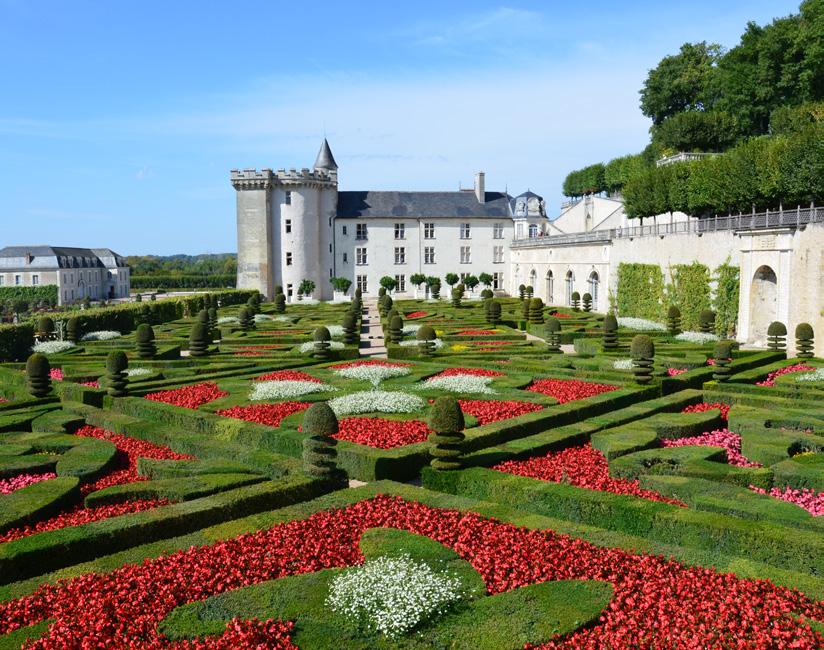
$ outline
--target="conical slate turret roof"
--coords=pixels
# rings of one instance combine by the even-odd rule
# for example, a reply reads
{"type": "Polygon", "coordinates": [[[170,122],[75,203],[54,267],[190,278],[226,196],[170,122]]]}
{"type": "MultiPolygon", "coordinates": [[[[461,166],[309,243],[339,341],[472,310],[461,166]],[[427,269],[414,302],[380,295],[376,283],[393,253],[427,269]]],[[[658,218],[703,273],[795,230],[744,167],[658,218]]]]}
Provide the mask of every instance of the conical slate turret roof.
{"type": "Polygon", "coordinates": [[[326,138],[325,137],[318,153],[314,166],[315,169],[337,170],[338,166],[331,151],[330,147],[326,138]]]}

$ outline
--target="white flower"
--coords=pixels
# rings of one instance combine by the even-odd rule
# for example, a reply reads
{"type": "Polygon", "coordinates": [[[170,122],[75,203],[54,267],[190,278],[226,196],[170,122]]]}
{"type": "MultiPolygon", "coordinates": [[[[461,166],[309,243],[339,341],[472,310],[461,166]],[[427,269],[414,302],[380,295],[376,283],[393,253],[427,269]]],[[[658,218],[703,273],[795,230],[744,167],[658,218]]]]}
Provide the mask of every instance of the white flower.
{"type": "Polygon", "coordinates": [[[633,363],[632,359],[618,359],[613,362],[613,368],[617,370],[631,370],[633,367],[633,363]]]}
{"type": "Polygon", "coordinates": [[[420,397],[408,393],[392,391],[372,390],[352,393],[330,400],[329,405],[337,416],[372,412],[391,413],[408,413],[417,412],[424,408],[425,402],[420,397]]]}
{"type": "Polygon", "coordinates": [[[628,329],[639,331],[666,331],[667,327],[663,324],[645,319],[630,317],[619,317],[617,320],[619,326],[628,329]]]}
{"type": "Polygon", "coordinates": [[[218,318],[217,323],[220,324],[234,324],[239,322],[238,318],[234,316],[223,316],[218,318]]]}
{"type": "Polygon", "coordinates": [[[678,334],[675,338],[680,341],[701,344],[718,341],[719,337],[713,334],[693,331],[686,331],[678,334]]]}
{"type": "Polygon", "coordinates": [[[492,377],[488,377],[469,375],[450,375],[452,376],[433,377],[428,379],[423,383],[423,387],[427,389],[436,389],[449,392],[460,393],[493,394],[496,392],[488,386],[492,381],[492,377]]]}
{"type": "Polygon", "coordinates": [[[136,367],[134,368],[128,368],[126,371],[127,376],[132,377],[143,376],[152,374],[153,371],[147,368],[136,367]]]}
{"type": "MultiPolygon", "coordinates": [[[[419,341],[413,339],[411,340],[405,340],[400,342],[399,345],[404,347],[417,346],[419,343],[419,341]]],[[[441,339],[437,338],[432,340],[435,345],[435,349],[439,349],[443,347],[444,343],[441,339]]]]}
{"type": "Polygon", "coordinates": [[[338,390],[330,385],[317,382],[296,380],[276,380],[274,381],[267,381],[255,382],[249,397],[251,401],[282,399],[292,398],[312,393],[334,391],[338,390]]]}
{"type": "Polygon", "coordinates": [[[272,316],[265,314],[256,314],[255,313],[254,318],[255,323],[267,322],[273,320],[272,316]]]}
{"type": "Polygon", "coordinates": [[[103,330],[101,331],[96,331],[90,332],[82,336],[81,341],[103,341],[115,339],[121,337],[121,333],[116,331],[103,330]]]}
{"type": "MultiPolygon", "coordinates": [[[[310,341],[300,345],[298,349],[300,353],[308,353],[314,349],[314,341],[310,341]]],[[[345,348],[345,345],[341,342],[334,341],[330,341],[330,350],[340,350],[345,348]]]]}
{"type": "Polygon", "coordinates": [[[344,335],[344,330],[342,325],[327,325],[325,326],[332,337],[340,337],[344,335]]]}
{"type": "Polygon", "coordinates": [[[308,305],[316,305],[320,302],[316,299],[305,297],[307,298],[303,298],[299,299],[297,304],[308,305]]]}
{"type": "Polygon", "coordinates": [[[410,370],[404,367],[369,365],[359,365],[335,370],[335,373],[345,378],[350,379],[370,382],[376,389],[382,380],[392,378],[410,375],[410,370]]]}
{"type": "Polygon", "coordinates": [[[274,316],[273,319],[274,321],[283,322],[290,322],[291,318],[287,316],[284,315],[274,316]]]}
{"type": "Polygon", "coordinates": [[[824,367],[820,367],[816,369],[816,370],[802,374],[796,375],[796,382],[809,382],[824,381],[824,367]]]}
{"type": "Polygon", "coordinates": [[[445,611],[464,596],[462,582],[459,578],[444,571],[438,571],[423,562],[414,560],[408,554],[395,557],[383,557],[367,561],[361,566],[349,568],[332,579],[325,604],[332,610],[391,638],[396,638],[412,630],[422,622],[445,611]]]}
{"type": "Polygon", "coordinates": [[[408,336],[415,335],[422,326],[421,324],[411,324],[404,326],[402,332],[404,336],[408,336]]]}
{"type": "Polygon", "coordinates": [[[33,352],[49,355],[64,352],[75,347],[70,341],[47,341],[43,342],[40,342],[31,347],[33,352]]]}

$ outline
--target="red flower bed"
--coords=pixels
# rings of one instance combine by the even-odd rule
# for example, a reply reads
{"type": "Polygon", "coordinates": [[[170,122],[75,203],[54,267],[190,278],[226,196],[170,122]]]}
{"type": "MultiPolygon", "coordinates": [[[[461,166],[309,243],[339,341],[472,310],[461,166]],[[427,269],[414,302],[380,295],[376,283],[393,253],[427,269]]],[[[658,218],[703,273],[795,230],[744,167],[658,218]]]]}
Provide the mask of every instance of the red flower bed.
{"type": "Polygon", "coordinates": [[[497,371],[480,368],[452,367],[454,368],[448,368],[430,378],[441,377],[446,377],[460,375],[466,375],[486,377],[497,377],[504,376],[504,373],[497,371]]]}
{"type": "Polygon", "coordinates": [[[768,494],[774,498],[794,504],[806,510],[814,517],[820,516],[824,516],[824,492],[817,492],[813,489],[807,488],[799,490],[788,486],[782,489],[774,486],[768,493],[765,489],[750,485],[749,489],[760,494],[764,495],[768,494]]]}
{"type": "Polygon", "coordinates": [[[264,374],[254,379],[254,381],[305,381],[318,383],[322,383],[321,380],[301,371],[289,370],[281,370],[264,374]]]}
{"type": "Polygon", "coordinates": [[[477,419],[479,426],[489,423],[516,417],[543,409],[543,405],[529,402],[488,400],[458,400],[461,410],[466,414],[471,415],[477,419]]]}
{"type": "Polygon", "coordinates": [[[705,412],[716,409],[720,411],[721,418],[726,421],[728,418],[728,414],[731,406],[727,404],[715,402],[716,403],[700,403],[687,406],[682,411],[682,413],[690,413],[705,412]]]}
{"type": "Polygon", "coordinates": [[[514,341],[468,341],[466,344],[476,346],[485,346],[489,348],[493,348],[505,346],[514,344],[514,341]]]}
{"type": "Polygon", "coordinates": [[[541,393],[555,398],[561,404],[571,401],[588,398],[603,393],[618,390],[618,386],[594,383],[571,379],[540,379],[534,381],[526,390],[541,393]]]}
{"type": "Polygon", "coordinates": [[[100,388],[99,382],[95,380],[92,381],[82,382],[79,385],[86,387],[96,388],[100,388]]]}
{"type": "Polygon", "coordinates": [[[64,378],[64,374],[61,368],[51,368],[49,374],[50,379],[57,381],[62,381],[64,378]]]}
{"type": "Polygon", "coordinates": [[[245,406],[238,406],[226,409],[218,410],[216,414],[226,417],[230,417],[274,427],[279,426],[281,421],[288,416],[308,408],[311,404],[307,402],[284,402],[275,404],[257,404],[245,406]]]}
{"type": "Polygon", "coordinates": [[[595,625],[545,643],[542,648],[793,648],[808,650],[822,647],[824,636],[788,613],[796,613],[818,621],[824,620],[824,603],[814,601],[799,592],[761,580],[747,580],[706,568],[684,566],[673,560],[600,546],[549,531],[520,528],[472,513],[436,508],[392,497],[380,496],[342,508],[315,513],[306,519],[276,525],[271,528],[122,567],[109,573],[91,573],[53,584],[44,584],[30,595],[0,603],[0,635],[49,618],[55,621],[45,636],[31,646],[40,650],[92,647],[144,649],[289,648],[289,624],[270,622],[231,622],[223,634],[183,644],[170,642],[157,632],[157,626],[175,607],[234,589],[285,576],[360,563],[363,559],[356,545],[365,529],[390,526],[427,536],[455,550],[478,570],[490,595],[549,580],[607,580],[615,586],[613,598],[595,625]]]}
{"type": "Polygon", "coordinates": [[[187,408],[195,409],[205,404],[228,395],[228,392],[221,391],[215,383],[209,382],[205,382],[199,384],[147,394],[144,398],[154,401],[170,404],[187,408]]]}
{"type": "Polygon", "coordinates": [[[249,351],[279,349],[285,346],[278,344],[258,344],[256,345],[245,345],[237,346],[239,350],[251,350],[249,351]]]}
{"type": "Polygon", "coordinates": [[[430,432],[426,424],[418,420],[398,421],[372,417],[348,417],[339,421],[339,432],[334,437],[340,440],[345,440],[359,444],[382,449],[388,449],[416,443],[425,442],[430,432]]]}
{"type": "Polygon", "coordinates": [[[556,312],[554,312],[549,315],[558,318],[571,318],[571,315],[566,313],[556,312]]]}
{"type": "Polygon", "coordinates": [[[756,386],[769,387],[774,386],[776,379],[780,376],[791,373],[811,371],[815,370],[815,367],[801,363],[784,367],[769,373],[766,380],[760,382],[756,382],[756,386]]]}
{"type": "Polygon", "coordinates": [[[391,362],[379,359],[365,359],[361,360],[358,360],[335,365],[330,367],[331,370],[340,370],[348,368],[363,366],[401,367],[410,367],[414,364],[395,362],[391,362]]]}
{"type": "Polygon", "coordinates": [[[668,376],[672,377],[677,376],[686,372],[687,372],[687,368],[667,368],[667,372],[668,376]]]}
{"type": "Polygon", "coordinates": [[[21,474],[10,478],[0,479],[0,495],[5,495],[10,494],[15,491],[36,483],[55,478],[57,475],[52,472],[39,474],[21,474]]]}
{"type": "Polygon", "coordinates": [[[421,318],[429,315],[429,313],[425,311],[413,311],[405,314],[405,319],[412,319],[421,318]]]}
{"type": "Polygon", "coordinates": [[[477,330],[469,329],[467,330],[463,330],[456,333],[457,336],[489,336],[497,334],[497,332],[490,330],[477,330]]]}
{"type": "Polygon", "coordinates": [[[720,429],[696,436],[673,439],[665,439],[661,441],[664,447],[697,446],[706,446],[719,447],[725,450],[728,464],[740,467],[762,467],[761,463],[751,461],[741,453],[741,436],[726,429],[720,429]]]}
{"type": "Polygon", "coordinates": [[[638,480],[616,479],[609,477],[608,462],[605,456],[589,444],[583,446],[570,448],[557,452],[551,452],[544,456],[515,461],[506,461],[491,468],[503,472],[558,483],[566,483],[578,487],[624,495],[629,495],[651,500],[684,506],[683,502],[665,497],[654,491],[640,488],[638,480]]]}

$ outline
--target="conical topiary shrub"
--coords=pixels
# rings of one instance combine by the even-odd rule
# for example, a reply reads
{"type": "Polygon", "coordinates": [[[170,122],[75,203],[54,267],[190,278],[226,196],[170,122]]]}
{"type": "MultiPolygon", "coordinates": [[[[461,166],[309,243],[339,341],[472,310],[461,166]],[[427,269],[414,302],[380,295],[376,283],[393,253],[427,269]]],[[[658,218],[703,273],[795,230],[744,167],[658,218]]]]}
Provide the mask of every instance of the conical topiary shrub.
{"type": "Polygon", "coordinates": [[[716,316],[715,312],[709,309],[703,309],[699,315],[699,330],[704,333],[712,333],[715,328],[715,320],[716,316]]]}
{"type": "Polygon", "coordinates": [[[51,392],[50,364],[46,356],[39,353],[35,353],[29,356],[26,365],[26,376],[29,394],[37,398],[41,398],[46,396],[51,392]]]}
{"type": "Polygon", "coordinates": [[[582,299],[583,312],[591,312],[592,308],[592,295],[588,292],[583,294],[582,299]]]}
{"type": "Polygon", "coordinates": [[[451,290],[451,305],[454,307],[460,307],[461,303],[462,295],[463,293],[459,287],[456,287],[451,290]]]}
{"type": "Polygon", "coordinates": [[[573,291],[571,295],[571,303],[573,311],[580,311],[580,295],[578,291],[573,291]]]}
{"type": "Polygon", "coordinates": [[[106,388],[109,395],[115,397],[123,397],[127,395],[128,391],[128,377],[126,371],[128,364],[128,360],[126,354],[121,350],[109,352],[106,362],[106,388]]]}
{"type": "Polygon", "coordinates": [[[617,319],[614,314],[611,312],[606,314],[603,323],[603,348],[606,350],[613,350],[618,348],[618,339],[617,332],[618,326],[617,319]]]}
{"type": "Polygon", "coordinates": [[[312,405],[305,411],[302,424],[302,431],[305,435],[302,444],[303,448],[302,455],[304,472],[310,476],[323,479],[338,480],[342,478],[342,473],[338,470],[336,460],[337,454],[336,449],[337,441],[333,436],[338,433],[339,428],[337,418],[334,412],[326,402],[319,402],[312,405]]]}
{"type": "Polygon", "coordinates": [[[155,340],[155,335],[153,329],[150,325],[144,323],[139,325],[136,331],[136,348],[138,357],[142,359],[150,359],[154,357],[157,351],[155,340]]]}
{"type": "Polygon", "coordinates": [[[357,322],[354,312],[349,311],[344,314],[342,322],[343,332],[343,342],[346,344],[356,344],[359,342],[359,338],[357,330],[357,322]]]}
{"type": "Polygon", "coordinates": [[[253,316],[259,312],[259,304],[255,301],[254,297],[251,297],[247,300],[246,305],[247,309],[249,309],[253,316]]]}
{"type": "Polygon", "coordinates": [[[425,357],[432,357],[435,349],[435,345],[434,341],[436,337],[436,333],[432,327],[428,325],[423,325],[418,331],[416,337],[420,354],[425,357]]]}
{"type": "Polygon", "coordinates": [[[68,319],[66,326],[66,337],[69,342],[76,344],[80,340],[81,336],[80,320],[76,317],[72,317],[68,319]]]}
{"type": "Polygon", "coordinates": [[[247,332],[255,329],[255,323],[253,314],[248,307],[242,307],[238,313],[239,326],[242,331],[247,332]]]}
{"type": "Polygon", "coordinates": [[[389,330],[390,342],[397,345],[403,340],[403,319],[397,314],[391,318],[389,325],[389,330]]]}
{"type": "Polygon", "coordinates": [[[362,291],[360,288],[356,288],[355,292],[354,293],[354,298],[360,300],[362,299],[362,291]]]}
{"type": "Polygon", "coordinates": [[[324,325],[314,330],[313,337],[314,343],[312,351],[313,358],[320,360],[329,360],[331,357],[330,353],[331,343],[331,336],[329,330],[324,325]]]}
{"type": "Polygon", "coordinates": [[[501,304],[496,300],[490,300],[489,303],[487,317],[487,321],[490,325],[497,326],[501,321],[501,304]]]}
{"type": "Polygon", "coordinates": [[[727,380],[731,372],[730,366],[732,353],[732,345],[730,341],[726,340],[716,341],[713,352],[713,379],[720,382],[727,380]]]}
{"type": "Polygon", "coordinates": [[[189,352],[191,357],[201,357],[207,355],[209,350],[209,346],[208,327],[206,323],[197,321],[192,327],[189,338],[189,352]]]}
{"type": "Polygon", "coordinates": [[[274,302],[275,312],[280,314],[285,313],[286,309],[286,297],[283,293],[275,294],[274,302]]]}
{"type": "Polygon", "coordinates": [[[36,334],[39,340],[50,340],[54,338],[55,332],[55,324],[52,318],[48,316],[42,316],[38,321],[36,334]]]}
{"type": "Polygon", "coordinates": [[[681,333],[681,314],[680,310],[677,306],[673,305],[668,308],[667,317],[667,329],[670,336],[676,336],[681,333]]]}
{"type": "Polygon", "coordinates": [[[526,296],[526,287],[524,284],[520,284],[518,288],[519,296],[519,298],[522,302],[525,298],[526,296]]]}
{"type": "Polygon", "coordinates": [[[431,459],[431,466],[437,470],[453,470],[460,469],[462,465],[462,445],[465,437],[463,431],[465,425],[463,413],[457,400],[450,396],[436,398],[431,410],[428,423],[429,427],[433,432],[428,437],[431,459]]]}
{"type": "Polygon", "coordinates": [[[197,317],[198,322],[203,324],[206,326],[207,336],[208,343],[211,344],[213,340],[211,330],[209,316],[207,309],[203,309],[198,312],[197,317]]]}
{"type": "Polygon", "coordinates": [[[796,356],[799,358],[812,358],[814,355],[814,331],[812,327],[809,323],[799,323],[796,327],[795,331],[796,343],[796,356]]]}
{"type": "Polygon", "coordinates": [[[529,302],[530,305],[529,310],[529,322],[533,324],[544,324],[544,318],[543,313],[544,305],[541,298],[531,298],[529,302]]]}
{"type": "Polygon", "coordinates": [[[218,327],[218,316],[216,307],[211,307],[208,309],[208,313],[209,327],[210,331],[212,340],[220,339],[221,333],[218,327]]]}
{"type": "Polygon", "coordinates": [[[556,353],[560,352],[560,341],[561,323],[558,318],[551,316],[546,319],[544,331],[545,331],[545,338],[549,352],[556,353]]]}
{"type": "Polygon", "coordinates": [[[635,377],[635,381],[640,384],[647,384],[651,382],[653,377],[654,356],[655,352],[654,344],[651,338],[647,335],[639,334],[632,339],[630,352],[633,362],[633,372],[635,377]]]}
{"type": "Polygon", "coordinates": [[[774,321],[768,327],[767,333],[768,343],[768,348],[777,351],[782,351],[786,350],[786,341],[787,331],[786,327],[782,322],[774,321]]]}
{"type": "Polygon", "coordinates": [[[442,286],[439,281],[432,284],[430,288],[431,295],[433,299],[438,300],[440,299],[440,293],[442,286]]]}

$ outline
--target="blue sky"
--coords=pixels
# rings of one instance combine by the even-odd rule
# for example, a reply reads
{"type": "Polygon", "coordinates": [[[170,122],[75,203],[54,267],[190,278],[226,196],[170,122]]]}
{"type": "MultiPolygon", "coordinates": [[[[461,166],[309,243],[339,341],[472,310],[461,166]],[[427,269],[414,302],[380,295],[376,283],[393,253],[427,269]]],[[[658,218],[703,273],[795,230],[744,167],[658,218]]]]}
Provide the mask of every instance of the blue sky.
{"type": "Polygon", "coordinates": [[[475,170],[487,172],[487,187],[517,193],[530,188],[547,198],[550,214],[557,213],[562,179],[570,169],[644,148],[649,124],[638,109],[638,91],[649,68],[686,41],[712,40],[728,47],[736,43],[748,20],[764,23],[797,10],[798,0],[586,2],[306,2],[117,2],[0,0],[0,245],[32,243],[111,247],[123,254],[228,252],[236,250],[234,191],[227,180],[230,168],[311,166],[325,131],[340,166],[340,189],[450,190],[471,185],[475,170]]]}

